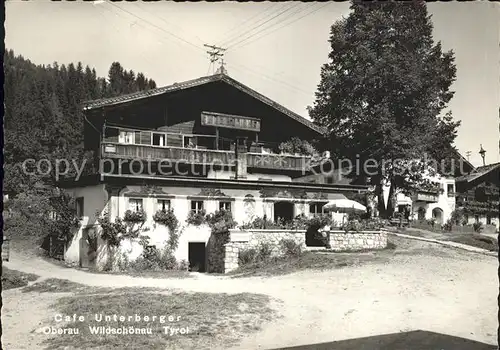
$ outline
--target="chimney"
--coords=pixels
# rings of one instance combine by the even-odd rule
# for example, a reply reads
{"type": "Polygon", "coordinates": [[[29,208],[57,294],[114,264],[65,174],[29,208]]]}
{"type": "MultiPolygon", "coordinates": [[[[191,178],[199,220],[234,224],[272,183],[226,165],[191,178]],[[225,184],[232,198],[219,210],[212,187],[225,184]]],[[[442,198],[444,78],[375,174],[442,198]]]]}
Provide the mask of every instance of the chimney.
{"type": "Polygon", "coordinates": [[[235,152],[236,158],[236,164],[235,179],[246,179],[247,175],[247,137],[237,137],[236,142],[235,152]]]}

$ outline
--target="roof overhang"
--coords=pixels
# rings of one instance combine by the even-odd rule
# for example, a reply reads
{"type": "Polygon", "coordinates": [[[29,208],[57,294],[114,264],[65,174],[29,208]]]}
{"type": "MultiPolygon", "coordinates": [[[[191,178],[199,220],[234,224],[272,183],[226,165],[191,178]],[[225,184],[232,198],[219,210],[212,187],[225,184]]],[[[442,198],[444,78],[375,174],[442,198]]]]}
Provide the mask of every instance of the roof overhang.
{"type": "Polygon", "coordinates": [[[327,130],[315,124],[311,121],[295,113],[274,101],[256,91],[224,74],[218,74],[202,77],[180,83],[175,83],[171,85],[163,87],[120,96],[83,102],[83,111],[95,110],[124,104],[170,93],[187,89],[219,81],[226,83],[266,104],[280,112],[304,125],[321,135],[326,134],[327,130]]]}

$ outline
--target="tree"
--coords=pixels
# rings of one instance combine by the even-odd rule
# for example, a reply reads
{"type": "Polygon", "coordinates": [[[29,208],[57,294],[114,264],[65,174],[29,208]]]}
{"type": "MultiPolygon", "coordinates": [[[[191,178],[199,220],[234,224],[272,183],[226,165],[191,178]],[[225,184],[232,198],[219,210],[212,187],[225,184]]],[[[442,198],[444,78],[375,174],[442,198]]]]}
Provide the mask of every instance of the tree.
{"type": "Polygon", "coordinates": [[[460,124],[452,119],[451,112],[445,113],[445,109],[454,94],[450,89],[456,74],[453,51],[443,52],[440,43],[433,43],[431,18],[423,1],[400,3],[392,2],[352,2],[350,16],[333,24],[330,35],[331,50],[328,63],[323,66],[314,105],[309,108],[311,119],[330,130],[327,141],[333,157],[350,159],[353,165],[350,177],[361,179],[374,186],[380,213],[384,216],[390,216],[393,210],[391,202],[397,192],[412,193],[426,180],[424,174],[426,170],[435,171],[429,166],[432,161],[441,161],[451,155],[457,128],[460,124]],[[388,205],[384,203],[383,186],[390,185],[388,205]]]}

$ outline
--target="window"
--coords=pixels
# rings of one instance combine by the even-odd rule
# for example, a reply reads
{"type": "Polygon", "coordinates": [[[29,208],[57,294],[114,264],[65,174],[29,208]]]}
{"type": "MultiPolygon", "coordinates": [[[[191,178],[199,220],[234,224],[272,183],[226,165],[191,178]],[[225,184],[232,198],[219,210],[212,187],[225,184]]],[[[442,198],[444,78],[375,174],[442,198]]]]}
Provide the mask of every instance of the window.
{"type": "Polygon", "coordinates": [[[324,203],[311,203],[309,206],[310,214],[314,215],[315,216],[323,213],[323,209],[324,203]]]}
{"type": "Polygon", "coordinates": [[[75,202],[76,206],[76,214],[77,218],[79,218],[83,217],[84,213],[84,197],[78,197],[75,202]]]}
{"type": "Polygon", "coordinates": [[[171,209],[171,204],[170,200],[160,199],[157,202],[157,210],[167,211],[171,209]]]}
{"type": "Polygon", "coordinates": [[[152,139],[153,145],[164,147],[166,143],[165,140],[165,134],[153,133],[153,135],[152,139]]]}
{"type": "Polygon", "coordinates": [[[119,137],[119,141],[120,143],[133,144],[135,143],[135,132],[131,131],[121,131],[119,137]]]}
{"type": "Polygon", "coordinates": [[[143,201],[142,199],[130,198],[129,201],[129,205],[128,210],[130,210],[136,212],[141,211],[143,207],[143,201]]]}
{"type": "Polygon", "coordinates": [[[220,202],[219,203],[219,210],[230,211],[231,211],[231,202],[227,201],[222,201],[220,202]]]}
{"type": "Polygon", "coordinates": [[[203,201],[191,201],[191,210],[195,213],[200,213],[203,209],[203,201]]]}
{"type": "Polygon", "coordinates": [[[491,217],[492,216],[488,215],[486,217],[486,223],[487,225],[491,225],[492,222],[491,217]]]}
{"type": "Polygon", "coordinates": [[[475,222],[478,223],[479,223],[479,215],[475,215],[475,222]]]}
{"type": "Polygon", "coordinates": [[[447,192],[449,197],[451,193],[451,195],[455,192],[454,189],[454,185],[452,184],[447,184],[447,192]]]}

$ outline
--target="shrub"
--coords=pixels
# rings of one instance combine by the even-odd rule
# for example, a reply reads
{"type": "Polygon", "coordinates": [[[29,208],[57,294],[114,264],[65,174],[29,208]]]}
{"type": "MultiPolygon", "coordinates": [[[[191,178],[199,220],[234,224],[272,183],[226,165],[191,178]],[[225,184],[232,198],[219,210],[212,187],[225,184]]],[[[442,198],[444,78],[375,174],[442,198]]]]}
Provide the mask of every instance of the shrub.
{"type": "Polygon", "coordinates": [[[206,213],[206,212],[203,208],[200,212],[190,211],[186,220],[187,223],[193,225],[198,226],[205,223],[206,221],[206,217],[205,219],[206,213]]]}
{"type": "Polygon", "coordinates": [[[154,214],[153,219],[154,221],[167,227],[172,231],[176,229],[178,226],[178,220],[175,215],[172,209],[168,210],[159,210],[154,214]]]}
{"type": "Polygon", "coordinates": [[[137,271],[150,270],[169,270],[176,269],[178,265],[172,251],[167,247],[160,250],[154,246],[147,246],[143,251],[142,255],[134,261],[129,263],[130,268],[137,271]]]}
{"type": "Polygon", "coordinates": [[[264,242],[260,244],[257,249],[257,260],[262,261],[266,261],[270,259],[272,254],[272,250],[273,250],[270,244],[266,242],[264,242]]]}
{"type": "Polygon", "coordinates": [[[435,218],[430,218],[432,219],[427,220],[427,224],[433,227],[435,226],[436,220],[435,218]]]}
{"type": "Polygon", "coordinates": [[[473,224],[473,228],[474,232],[480,233],[481,232],[483,228],[483,224],[480,222],[476,222],[473,224]]]}
{"type": "Polygon", "coordinates": [[[142,210],[136,211],[127,210],[125,213],[124,217],[124,221],[128,222],[135,223],[145,222],[147,217],[145,211],[142,210]]]}
{"type": "Polygon", "coordinates": [[[353,231],[357,232],[361,230],[362,230],[362,226],[360,222],[356,220],[353,220],[349,221],[342,226],[342,230],[346,232],[353,231]]]}
{"type": "Polygon", "coordinates": [[[363,220],[359,223],[361,224],[361,229],[364,230],[379,230],[388,224],[385,220],[378,218],[373,218],[369,219],[363,220]]]}
{"type": "Polygon", "coordinates": [[[294,240],[290,239],[283,239],[280,241],[280,245],[283,255],[287,257],[295,257],[300,256],[302,252],[302,248],[300,244],[297,244],[294,240]]]}
{"type": "Polygon", "coordinates": [[[443,230],[446,231],[450,231],[448,232],[452,231],[453,226],[453,222],[455,222],[451,220],[453,219],[449,219],[442,227],[443,230]]]}
{"type": "Polygon", "coordinates": [[[244,249],[239,251],[238,260],[240,266],[246,265],[255,262],[257,258],[258,253],[256,249],[251,248],[249,249],[244,249]]]}
{"type": "Polygon", "coordinates": [[[290,140],[280,143],[278,147],[281,152],[284,153],[294,154],[297,153],[303,155],[307,155],[312,156],[318,153],[312,144],[305,140],[303,140],[297,137],[292,137],[290,140]]]}
{"type": "Polygon", "coordinates": [[[177,265],[177,269],[183,271],[188,271],[189,267],[189,262],[185,260],[181,260],[177,265]]]}
{"type": "Polygon", "coordinates": [[[235,227],[238,224],[234,220],[231,212],[224,210],[219,210],[212,214],[208,214],[205,219],[205,220],[211,228],[212,233],[224,233],[235,227]]]}

